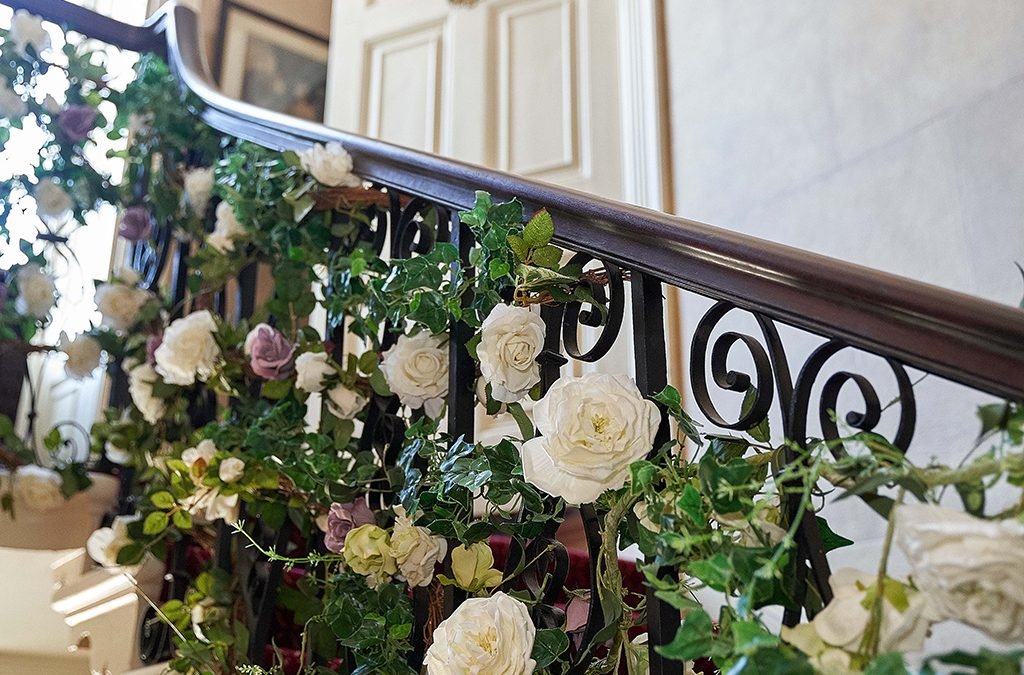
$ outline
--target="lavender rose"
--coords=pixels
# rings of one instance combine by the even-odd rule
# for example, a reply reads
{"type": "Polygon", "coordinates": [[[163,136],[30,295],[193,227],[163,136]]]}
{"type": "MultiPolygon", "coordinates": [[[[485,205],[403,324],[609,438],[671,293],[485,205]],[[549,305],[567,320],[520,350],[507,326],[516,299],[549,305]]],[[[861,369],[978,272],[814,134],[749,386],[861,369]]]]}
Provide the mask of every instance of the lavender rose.
{"type": "Polygon", "coordinates": [[[146,239],[150,236],[152,229],[152,220],[148,211],[145,206],[137,205],[129,207],[124,211],[119,227],[118,234],[123,238],[131,242],[138,242],[146,239]]]}
{"type": "Polygon", "coordinates": [[[341,553],[344,548],[346,538],[349,532],[357,527],[374,523],[373,513],[367,505],[364,499],[358,499],[354,502],[345,504],[333,503],[330,508],[327,518],[327,527],[324,539],[325,547],[333,553],[341,553]]]}
{"type": "Polygon", "coordinates": [[[60,114],[56,123],[69,140],[76,142],[83,141],[95,127],[97,112],[92,106],[78,104],[70,106],[60,114]]]}
{"type": "Polygon", "coordinates": [[[244,348],[246,354],[250,359],[250,364],[254,372],[260,377],[270,380],[280,380],[286,378],[292,373],[294,368],[293,357],[295,350],[295,345],[291,342],[279,331],[266,324],[261,323],[252,329],[246,337],[244,348]]]}

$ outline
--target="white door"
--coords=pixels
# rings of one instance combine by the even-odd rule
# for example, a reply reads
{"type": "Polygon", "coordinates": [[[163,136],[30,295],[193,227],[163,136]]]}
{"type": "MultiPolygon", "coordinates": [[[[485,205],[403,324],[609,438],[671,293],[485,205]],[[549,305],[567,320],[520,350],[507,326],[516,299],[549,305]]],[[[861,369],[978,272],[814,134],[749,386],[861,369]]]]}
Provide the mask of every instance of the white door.
{"type": "MultiPolygon", "coordinates": [[[[483,0],[471,7],[454,5],[446,0],[333,0],[326,124],[397,144],[616,199],[663,208],[659,195],[663,182],[661,80],[658,74],[658,0],[483,0]]],[[[571,360],[573,375],[592,369],[632,373],[632,331],[627,319],[610,354],[593,366],[571,360]]],[[[595,331],[586,328],[579,338],[584,349],[593,344],[595,331]]]]}

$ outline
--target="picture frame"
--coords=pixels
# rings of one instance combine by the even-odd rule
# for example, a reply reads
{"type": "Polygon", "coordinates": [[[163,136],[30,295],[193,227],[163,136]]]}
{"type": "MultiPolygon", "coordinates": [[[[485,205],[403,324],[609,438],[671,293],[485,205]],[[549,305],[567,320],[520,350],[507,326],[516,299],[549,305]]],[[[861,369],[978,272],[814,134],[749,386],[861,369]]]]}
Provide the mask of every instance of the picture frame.
{"type": "Polygon", "coordinates": [[[222,91],[229,96],[273,110],[316,122],[324,121],[325,95],[327,80],[328,43],[324,38],[262,14],[248,7],[226,0],[223,5],[220,22],[220,51],[216,71],[222,91]]]}

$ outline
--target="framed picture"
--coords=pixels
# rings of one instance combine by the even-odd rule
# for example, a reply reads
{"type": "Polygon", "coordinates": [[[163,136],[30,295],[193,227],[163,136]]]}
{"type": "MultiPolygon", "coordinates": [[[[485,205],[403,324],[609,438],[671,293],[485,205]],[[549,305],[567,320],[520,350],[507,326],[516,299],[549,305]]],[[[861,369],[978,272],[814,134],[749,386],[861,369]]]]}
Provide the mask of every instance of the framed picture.
{"type": "Polygon", "coordinates": [[[297,28],[289,26],[242,6],[226,1],[223,6],[221,20],[221,52],[217,70],[221,88],[228,95],[272,110],[319,122],[323,122],[327,76],[328,42],[322,38],[297,28]]]}

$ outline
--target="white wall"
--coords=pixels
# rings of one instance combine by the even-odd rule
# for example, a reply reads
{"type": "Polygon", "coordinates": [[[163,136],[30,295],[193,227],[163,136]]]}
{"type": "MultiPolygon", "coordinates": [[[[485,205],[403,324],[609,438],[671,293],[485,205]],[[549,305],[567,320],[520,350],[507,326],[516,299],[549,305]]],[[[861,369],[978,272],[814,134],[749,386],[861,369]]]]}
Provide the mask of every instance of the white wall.
{"type": "MultiPolygon", "coordinates": [[[[666,10],[675,211],[680,215],[1015,305],[1021,297],[1023,283],[1012,262],[1024,259],[1024,2],[1018,0],[665,0],[666,10]]],[[[955,463],[970,446],[978,430],[973,408],[984,398],[931,377],[917,387],[919,424],[911,456],[924,463],[932,456],[955,463]]],[[[832,555],[834,568],[847,564],[873,570],[885,523],[852,501],[831,505],[826,512],[835,529],[865,543],[832,555]]],[[[873,357],[847,356],[839,361],[879,383],[883,403],[895,393],[883,364],[873,357]]],[[[978,643],[974,632],[943,625],[935,649],[978,643]]],[[[684,332],[689,336],[707,304],[687,294],[683,303],[684,332]]],[[[791,365],[795,369],[815,341],[790,335],[791,365]]],[[[757,330],[753,323],[741,318],[729,326],[757,330]]],[[[860,401],[848,395],[846,410],[859,409],[860,401]]],[[[741,370],[743,357],[731,361],[741,370]]]]}

